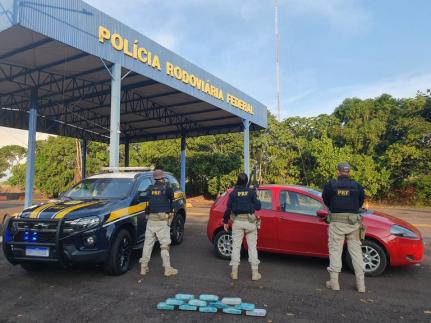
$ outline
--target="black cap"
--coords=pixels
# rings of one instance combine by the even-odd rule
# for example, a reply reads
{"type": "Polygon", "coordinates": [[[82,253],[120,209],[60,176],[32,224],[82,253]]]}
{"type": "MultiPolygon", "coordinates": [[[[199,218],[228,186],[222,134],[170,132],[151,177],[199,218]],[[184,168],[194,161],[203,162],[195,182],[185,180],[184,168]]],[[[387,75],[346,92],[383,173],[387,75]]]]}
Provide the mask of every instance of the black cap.
{"type": "Polygon", "coordinates": [[[338,171],[345,172],[350,171],[351,167],[350,166],[347,162],[340,162],[339,164],[338,162],[337,169],[338,171]]]}

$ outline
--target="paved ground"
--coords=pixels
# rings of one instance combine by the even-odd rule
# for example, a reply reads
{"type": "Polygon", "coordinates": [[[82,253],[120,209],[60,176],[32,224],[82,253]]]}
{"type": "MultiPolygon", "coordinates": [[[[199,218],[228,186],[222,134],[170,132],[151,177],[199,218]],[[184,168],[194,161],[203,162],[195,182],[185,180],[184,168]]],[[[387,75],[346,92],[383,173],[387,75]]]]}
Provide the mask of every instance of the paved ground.
{"type": "MultiPolygon", "coordinates": [[[[172,249],[172,263],[181,270],[179,276],[167,279],[163,278],[160,258],[158,249],[152,262],[150,275],[140,279],[137,264],[125,275],[118,277],[106,276],[99,268],[85,267],[66,270],[54,269],[40,273],[27,273],[19,267],[10,266],[0,255],[0,322],[100,322],[159,322],[163,321],[190,322],[214,321],[219,322],[330,322],[338,321],[361,322],[415,321],[422,322],[431,321],[431,235],[426,234],[426,255],[423,265],[404,268],[392,269],[380,277],[367,280],[368,292],[362,296],[354,291],[354,276],[348,272],[341,273],[342,292],[327,291],[322,283],[327,279],[326,260],[267,254],[261,254],[263,280],[253,283],[249,279],[249,269],[245,258],[240,270],[240,281],[232,282],[228,277],[228,263],[215,257],[212,246],[206,238],[206,220],[207,208],[194,208],[189,211],[190,216],[186,228],[186,238],[183,244],[172,249]],[[179,292],[196,294],[211,293],[226,296],[238,296],[268,310],[268,316],[264,319],[208,314],[177,312],[162,312],[155,310],[155,305],[160,301],[179,292]]],[[[424,224],[431,222],[431,216],[418,217],[414,212],[408,218],[424,224]]]]}

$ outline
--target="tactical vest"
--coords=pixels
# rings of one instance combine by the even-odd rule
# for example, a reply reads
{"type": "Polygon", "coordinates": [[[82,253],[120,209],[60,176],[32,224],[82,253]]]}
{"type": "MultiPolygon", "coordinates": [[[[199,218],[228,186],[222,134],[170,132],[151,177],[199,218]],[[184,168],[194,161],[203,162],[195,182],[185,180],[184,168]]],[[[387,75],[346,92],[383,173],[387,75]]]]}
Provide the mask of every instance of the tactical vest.
{"type": "Polygon", "coordinates": [[[168,198],[166,192],[167,187],[165,183],[162,185],[152,185],[148,188],[147,192],[148,196],[148,202],[149,204],[147,209],[147,213],[158,213],[162,212],[167,213],[171,212],[171,202],[168,198]]]}
{"type": "Polygon", "coordinates": [[[236,215],[239,214],[249,214],[254,213],[254,206],[252,201],[252,197],[253,191],[247,188],[243,187],[235,187],[231,194],[233,194],[232,208],[232,212],[236,215]]]}
{"type": "Polygon", "coordinates": [[[359,187],[357,183],[349,178],[345,179],[339,179],[331,181],[331,188],[332,192],[331,197],[330,211],[333,213],[359,213],[359,187]]]}

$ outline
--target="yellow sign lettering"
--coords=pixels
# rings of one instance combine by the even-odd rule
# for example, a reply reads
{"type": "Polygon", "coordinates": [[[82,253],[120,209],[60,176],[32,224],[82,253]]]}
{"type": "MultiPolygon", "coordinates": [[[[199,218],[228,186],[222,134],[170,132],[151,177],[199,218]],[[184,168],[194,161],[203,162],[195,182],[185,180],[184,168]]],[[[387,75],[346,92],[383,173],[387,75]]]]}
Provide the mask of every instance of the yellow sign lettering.
{"type": "Polygon", "coordinates": [[[109,40],[111,36],[111,35],[110,31],[106,28],[102,26],[99,26],[99,42],[104,43],[105,40],[109,40]]]}
{"type": "Polygon", "coordinates": [[[139,48],[137,53],[138,59],[139,60],[143,63],[146,63],[147,61],[147,52],[145,48],[139,48]]]}
{"type": "MultiPolygon", "coordinates": [[[[218,100],[222,101],[226,100],[230,105],[251,114],[254,114],[253,107],[252,105],[240,99],[233,95],[228,93],[225,98],[223,90],[214,84],[211,84],[211,80],[204,80],[179,66],[177,66],[166,60],[165,68],[166,74],[192,87],[197,90],[202,92],[218,100]]],[[[122,53],[127,56],[143,63],[154,69],[161,71],[161,65],[160,58],[157,53],[153,53],[140,45],[138,40],[134,40],[133,43],[128,39],[123,37],[117,33],[113,33],[107,28],[101,25],[100,24],[98,31],[98,41],[103,44],[108,41],[115,50],[124,52],[122,53]]]]}
{"type": "Polygon", "coordinates": [[[124,46],[124,42],[122,37],[118,34],[113,34],[111,38],[111,43],[113,48],[119,51],[122,51],[124,46]]]}
{"type": "Polygon", "coordinates": [[[167,74],[173,77],[174,75],[174,67],[172,63],[168,62],[166,62],[166,74],[167,74]]]}

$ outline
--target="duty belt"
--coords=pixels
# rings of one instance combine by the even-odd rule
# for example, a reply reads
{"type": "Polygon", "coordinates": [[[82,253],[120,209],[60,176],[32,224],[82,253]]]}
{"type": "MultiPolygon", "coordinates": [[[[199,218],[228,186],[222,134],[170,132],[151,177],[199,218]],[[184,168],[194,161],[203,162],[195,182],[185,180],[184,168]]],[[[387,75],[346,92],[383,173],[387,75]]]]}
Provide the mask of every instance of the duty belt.
{"type": "Polygon", "coordinates": [[[164,212],[160,212],[156,213],[152,213],[148,214],[147,219],[153,221],[164,221],[168,220],[169,216],[169,214],[164,212]]]}
{"type": "Polygon", "coordinates": [[[233,220],[245,221],[249,221],[251,223],[255,223],[256,221],[256,216],[253,214],[237,214],[233,216],[233,220]]]}
{"type": "Polygon", "coordinates": [[[337,222],[344,223],[348,224],[353,225],[360,223],[361,223],[361,217],[359,214],[349,213],[332,213],[328,216],[330,217],[330,222],[337,222]]]}

